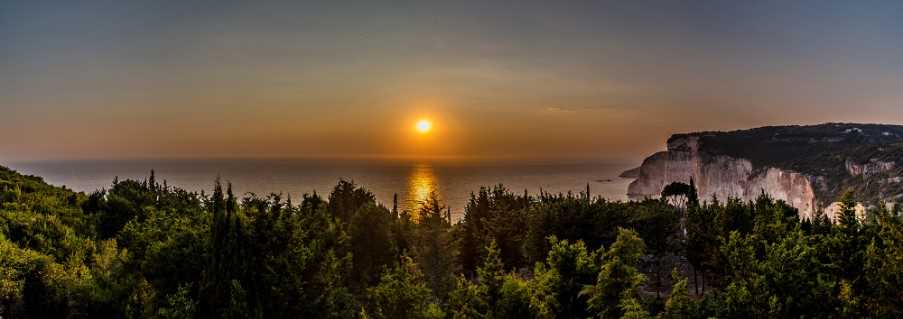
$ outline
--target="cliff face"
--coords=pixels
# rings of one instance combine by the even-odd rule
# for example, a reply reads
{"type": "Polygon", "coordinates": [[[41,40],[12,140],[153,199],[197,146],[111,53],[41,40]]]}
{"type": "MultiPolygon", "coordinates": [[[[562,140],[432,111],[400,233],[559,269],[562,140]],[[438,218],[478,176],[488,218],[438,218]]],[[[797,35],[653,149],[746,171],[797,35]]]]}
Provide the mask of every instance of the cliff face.
{"type": "Polygon", "coordinates": [[[699,136],[686,136],[671,139],[668,144],[668,151],[657,153],[645,160],[639,170],[639,177],[629,185],[628,192],[629,197],[636,199],[659,196],[664,187],[673,182],[681,182],[688,183],[694,180],[701,199],[710,199],[714,196],[720,199],[735,198],[752,201],[764,191],[777,199],[783,200],[800,210],[801,215],[810,216],[814,210],[816,201],[813,184],[809,177],[799,173],[775,168],[755,169],[749,160],[722,155],[712,155],[699,151],[699,136]]]}
{"type": "Polygon", "coordinates": [[[831,205],[843,192],[853,191],[858,199],[870,205],[883,201],[895,201],[903,197],[903,126],[862,124],[825,124],[812,126],[767,127],[743,131],[678,134],[669,139],[666,151],[654,154],[645,160],[628,189],[629,198],[658,197],[664,187],[673,182],[695,182],[701,199],[707,200],[715,196],[720,199],[734,198],[753,200],[764,192],[797,208],[802,218],[812,218],[816,212],[823,211],[832,219],[837,207],[831,205]]]}

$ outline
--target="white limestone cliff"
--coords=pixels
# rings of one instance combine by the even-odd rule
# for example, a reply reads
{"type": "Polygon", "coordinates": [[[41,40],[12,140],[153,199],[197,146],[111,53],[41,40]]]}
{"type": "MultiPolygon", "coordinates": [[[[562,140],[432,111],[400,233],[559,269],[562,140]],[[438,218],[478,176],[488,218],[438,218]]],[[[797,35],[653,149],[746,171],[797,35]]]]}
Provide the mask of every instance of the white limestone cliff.
{"type": "Polygon", "coordinates": [[[817,204],[813,186],[815,179],[796,172],[770,167],[754,167],[749,160],[721,155],[710,155],[699,150],[698,136],[688,135],[670,139],[667,151],[654,154],[645,160],[640,168],[637,179],[629,185],[628,196],[633,199],[651,198],[658,197],[665,186],[673,182],[689,183],[691,179],[695,182],[701,199],[706,200],[716,197],[720,199],[737,198],[744,200],[755,200],[763,191],[776,199],[782,200],[798,209],[802,218],[811,218],[816,210],[817,204]]]}

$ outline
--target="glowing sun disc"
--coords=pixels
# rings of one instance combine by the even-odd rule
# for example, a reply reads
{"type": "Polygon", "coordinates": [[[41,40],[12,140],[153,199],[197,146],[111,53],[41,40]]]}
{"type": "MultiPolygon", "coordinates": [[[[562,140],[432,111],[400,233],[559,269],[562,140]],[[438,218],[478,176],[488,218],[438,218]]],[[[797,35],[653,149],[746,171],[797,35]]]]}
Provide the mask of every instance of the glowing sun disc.
{"type": "Polygon", "coordinates": [[[417,122],[415,126],[416,131],[422,134],[425,134],[431,131],[432,127],[432,122],[426,119],[422,119],[418,121],[417,122]]]}

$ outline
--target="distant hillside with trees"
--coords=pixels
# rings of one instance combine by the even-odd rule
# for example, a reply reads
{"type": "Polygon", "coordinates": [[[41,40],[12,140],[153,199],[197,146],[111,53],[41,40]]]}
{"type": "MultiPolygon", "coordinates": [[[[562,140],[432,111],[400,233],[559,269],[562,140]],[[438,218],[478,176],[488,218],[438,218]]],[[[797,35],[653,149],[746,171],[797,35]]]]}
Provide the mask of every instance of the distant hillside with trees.
{"type": "Polygon", "coordinates": [[[723,155],[750,160],[755,168],[774,167],[802,173],[815,179],[817,198],[834,200],[848,191],[853,191],[858,200],[872,204],[884,200],[895,201],[903,198],[903,180],[894,179],[903,175],[903,126],[897,125],[840,123],[828,123],[819,125],[797,126],[773,126],[726,132],[704,132],[673,135],[669,141],[690,136],[699,136],[699,151],[712,155],[723,155]],[[860,174],[851,174],[847,169],[851,166],[870,167],[860,174]]]}

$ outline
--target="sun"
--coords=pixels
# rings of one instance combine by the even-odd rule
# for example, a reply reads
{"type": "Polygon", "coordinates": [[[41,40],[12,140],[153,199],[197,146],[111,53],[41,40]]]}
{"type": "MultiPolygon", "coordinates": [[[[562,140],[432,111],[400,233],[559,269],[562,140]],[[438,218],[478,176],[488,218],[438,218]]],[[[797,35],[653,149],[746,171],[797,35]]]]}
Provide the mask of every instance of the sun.
{"type": "Polygon", "coordinates": [[[429,133],[432,129],[433,124],[430,120],[426,119],[421,119],[416,122],[415,127],[416,131],[421,134],[425,134],[429,133]]]}

